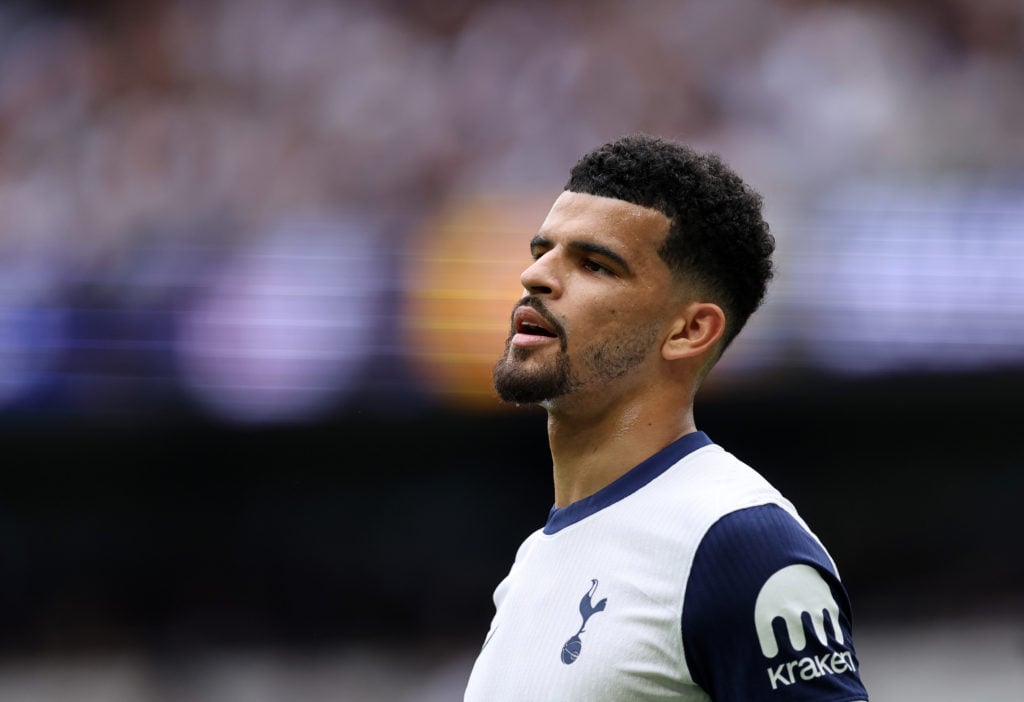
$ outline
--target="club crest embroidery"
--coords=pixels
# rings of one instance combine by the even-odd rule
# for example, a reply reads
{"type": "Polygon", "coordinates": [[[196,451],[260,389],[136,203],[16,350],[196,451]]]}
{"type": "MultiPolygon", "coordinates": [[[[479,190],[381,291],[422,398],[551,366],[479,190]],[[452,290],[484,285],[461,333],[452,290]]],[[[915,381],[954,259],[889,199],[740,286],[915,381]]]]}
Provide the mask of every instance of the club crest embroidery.
{"type": "Polygon", "coordinates": [[[606,609],[607,598],[602,598],[597,604],[593,604],[593,596],[598,585],[598,579],[592,579],[592,584],[590,588],[580,601],[579,610],[582,617],[581,628],[565,642],[561,652],[561,659],[564,664],[573,664],[581,654],[582,642],[580,636],[584,631],[588,620],[595,614],[606,609]]]}

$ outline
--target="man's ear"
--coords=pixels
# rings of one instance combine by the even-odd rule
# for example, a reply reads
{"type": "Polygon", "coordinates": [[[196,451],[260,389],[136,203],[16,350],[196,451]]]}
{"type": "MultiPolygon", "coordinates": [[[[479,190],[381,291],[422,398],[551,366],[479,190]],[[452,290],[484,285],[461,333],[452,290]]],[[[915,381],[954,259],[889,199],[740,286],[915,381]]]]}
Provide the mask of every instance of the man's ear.
{"type": "Polygon", "coordinates": [[[686,306],[680,315],[674,320],[670,335],[663,344],[662,355],[667,360],[700,357],[711,351],[722,337],[725,329],[725,314],[718,305],[706,302],[693,302],[686,306]]]}

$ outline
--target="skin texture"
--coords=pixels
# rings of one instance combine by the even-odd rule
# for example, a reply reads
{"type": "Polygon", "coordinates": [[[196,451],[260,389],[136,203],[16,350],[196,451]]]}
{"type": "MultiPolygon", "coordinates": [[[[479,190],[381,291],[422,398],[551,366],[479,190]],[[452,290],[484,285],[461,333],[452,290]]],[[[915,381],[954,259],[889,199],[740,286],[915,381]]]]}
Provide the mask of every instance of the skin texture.
{"type": "Polygon", "coordinates": [[[705,363],[714,358],[726,323],[721,307],[701,299],[695,288],[675,278],[657,252],[669,229],[669,220],[661,212],[612,198],[565,191],[558,197],[530,247],[535,261],[520,275],[525,294],[513,312],[512,327],[504,355],[495,368],[494,379],[499,396],[510,402],[541,405],[548,412],[548,435],[552,455],[556,506],[562,507],[592,494],[686,433],[694,432],[693,400],[705,363]],[[524,319],[544,326],[553,336],[538,334],[518,323],[524,319]]]}

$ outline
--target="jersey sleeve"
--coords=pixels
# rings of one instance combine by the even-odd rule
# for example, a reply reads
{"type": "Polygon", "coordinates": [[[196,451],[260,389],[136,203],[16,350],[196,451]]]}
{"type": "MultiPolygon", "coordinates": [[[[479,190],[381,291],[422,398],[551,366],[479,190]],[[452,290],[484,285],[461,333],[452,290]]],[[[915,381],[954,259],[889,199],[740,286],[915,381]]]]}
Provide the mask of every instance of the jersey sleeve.
{"type": "Polygon", "coordinates": [[[695,682],[716,702],[798,701],[843,702],[869,699],[859,676],[859,663],[853,646],[850,603],[830,557],[814,536],[783,508],[770,504],[735,511],[721,518],[708,530],[698,547],[685,593],[682,615],[682,635],[687,665],[695,682]]]}

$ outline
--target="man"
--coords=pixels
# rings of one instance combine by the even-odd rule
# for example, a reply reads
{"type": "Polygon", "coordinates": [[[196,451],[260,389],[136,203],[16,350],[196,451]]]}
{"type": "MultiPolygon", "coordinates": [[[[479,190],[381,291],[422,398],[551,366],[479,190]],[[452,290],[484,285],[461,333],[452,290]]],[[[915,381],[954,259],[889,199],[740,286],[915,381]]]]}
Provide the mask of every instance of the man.
{"type": "Polygon", "coordinates": [[[694,425],[693,400],[700,383],[763,299],[772,268],[774,241],[761,214],[761,198],[714,155],[703,155],[671,141],[636,133],[583,155],[530,245],[533,261],[520,276],[525,293],[514,309],[507,349],[494,370],[494,386],[503,401],[541,405],[547,411],[555,500],[546,524],[524,541],[507,576],[495,589],[496,612],[466,688],[466,702],[706,700],[724,701],[867,700],[851,638],[850,606],[833,560],[787,500],[756,472],[714,443],[694,425]]]}

